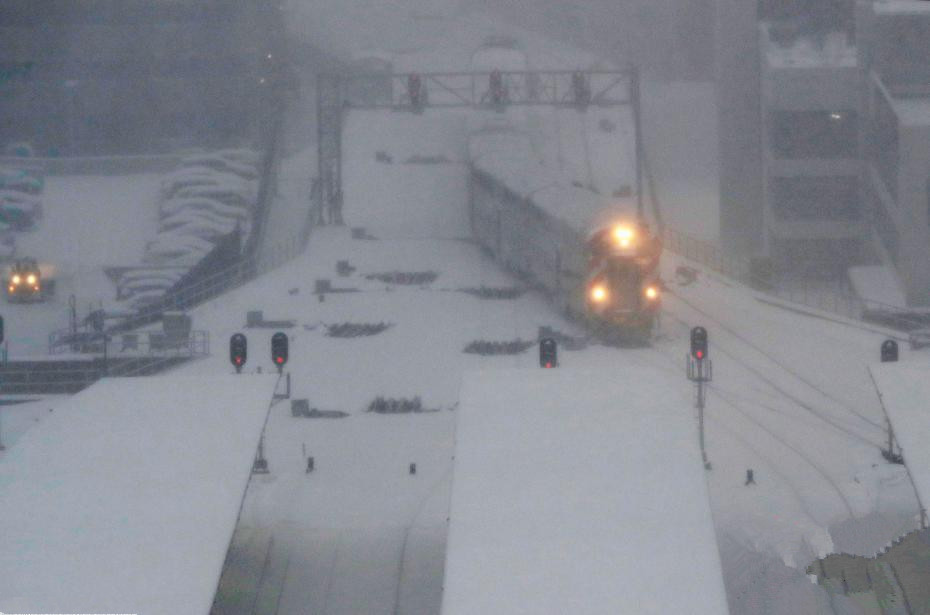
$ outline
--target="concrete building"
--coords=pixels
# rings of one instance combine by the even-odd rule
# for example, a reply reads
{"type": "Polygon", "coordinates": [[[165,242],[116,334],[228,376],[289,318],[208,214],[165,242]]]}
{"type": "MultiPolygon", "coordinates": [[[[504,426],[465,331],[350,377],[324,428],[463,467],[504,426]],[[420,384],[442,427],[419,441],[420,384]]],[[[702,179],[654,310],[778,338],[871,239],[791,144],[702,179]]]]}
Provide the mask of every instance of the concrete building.
{"type": "Polygon", "coordinates": [[[721,241],[726,249],[770,262],[781,272],[825,275],[838,279],[852,265],[885,265],[885,281],[899,287],[910,306],[930,306],[930,2],[919,0],[819,0],[810,2],[717,0],[717,82],[721,175],[721,241]]]}
{"type": "Polygon", "coordinates": [[[749,256],[770,259],[778,271],[835,274],[845,266],[861,260],[865,223],[859,195],[859,76],[852,24],[852,5],[827,0],[811,3],[797,3],[769,1],[718,0],[717,43],[717,82],[721,175],[721,240],[725,248],[749,256]]]}
{"type": "Polygon", "coordinates": [[[762,128],[760,113],[761,100],[758,8],[756,2],[744,0],[717,0],[715,76],[718,116],[720,187],[720,237],[723,247],[729,251],[746,255],[758,255],[763,235],[762,128]]]}
{"type": "Polygon", "coordinates": [[[863,100],[867,121],[863,152],[864,164],[864,194],[872,215],[871,243],[882,262],[895,270],[910,305],[930,305],[930,2],[914,0],[880,0],[873,2],[860,2],[857,8],[857,20],[859,32],[859,61],[862,70],[863,100]]]}
{"type": "Polygon", "coordinates": [[[860,164],[859,149],[860,130],[859,73],[852,33],[833,21],[821,26],[802,25],[793,19],[762,20],[759,26],[761,77],[762,240],[760,247],[780,271],[833,276],[844,271],[847,265],[864,262],[863,241],[866,229],[859,189],[860,164]]]}

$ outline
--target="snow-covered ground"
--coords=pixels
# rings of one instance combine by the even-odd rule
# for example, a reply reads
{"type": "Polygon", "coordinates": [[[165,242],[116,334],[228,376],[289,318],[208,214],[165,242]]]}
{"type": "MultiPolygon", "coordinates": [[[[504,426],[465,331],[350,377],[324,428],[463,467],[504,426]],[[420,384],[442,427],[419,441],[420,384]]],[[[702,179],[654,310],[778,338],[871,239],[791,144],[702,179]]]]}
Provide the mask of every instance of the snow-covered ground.
{"type": "Polygon", "coordinates": [[[925,439],[930,430],[930,413],[927,409],[927,401],[930,397],[930,387],[926,381],[927,370],[930,365],[925,361],[914,361],[906,363],[888,363],[870,366],[870,370],[881,396],[881,400],[894,429],[896,442],[900,448],[913,479],[915,489],[924,507],[930,500],[930,458],[925,439]]]}
{"type": "MultiPolygon", "coordinates": [[[[320,409],[346,411],[346,418],[296,418],[283,403],[273,407],[267,430],[266,451],[272,474],[252,480],[216,606],[216,612],[437,613],[440,605],[453,448],[454,417],[462,375],[472,368],[533,367],[534,353],[486,358],[461,352],[471,340],[534,339],[541,324],[583,336],[534,292],[511,301],[489,301],[455,291],[467,287],[515,284],[464,238],[468,236],[461,114],[350,113],[344,138],[347,224],[364,227],[379,240],[352,239],[347,228],[315,229],[306,254],[271,273],[194,311],[194,327],[209,329],[218,349],[213,357],[182,368],[190,376],[230,371],[223,342],[243,327],[247,309],[263,309],[267,318],[293,318],[291,365],[293,395],[320,409]],[[376,396],[421,397],[432,413],[385,416],[364,411],[376,396]],[[348,322],[392,324],[379,336],[345,339],[326,336],[326,325],[348,322]],[[430,271],[440,274],[434,283],[408,288],[365,278],[368,273],[430,271]],[[408,155],[442,153],[453,162],[436,165],[404,164],[408,155]],[[352,291],[313,295],[317,278],[331,278],[334,287],[352,291]],[[347,259],[355,272],[339,278],[334,266],[347,259]],[[392,165],[376,161],[378,150],[393,156],[392,165]],[[312,455],[314,472],[304,472],[312,455]]],[[[596,344],[560,356],[566,368],[585,370],[641,360],[664,372],[677,395],[692,394],[683,372],[689,325],[708,327],[715,370],[707,407],[707,449],[713,469],[706,473],[732,613],[831,613],[825,594],[803,576],[804,566],[831,549],[871,554],[914,523],[917,506],[903,467],[887,465],[878,452],[883,439],[881,412],[866,370],[885,334],[823,314],[810,315],[759,301],[752,292],[702,270],[693,284],[679,286],[673,273],[680,260],[666,254],[664,268],[669,285],[660,336],[651,349],[617,349],[596,344]],[[754,484],[745,485],[746,469],[754,470],[754,484]]],[[[711,240],[718,236],[713,91],[709,84],[644,83],[646,137],[668,225],[711,240]]],[[[398,70],[462,68],[487,33],[511,30],[503,26],[470,28],[447,13],[385,12],[386,23],[377,22],[377,2],[289,2],[292,28],[341,49],[395,48],[398,70]],[[450,56],[431,52],[447,43],[450,56]],[[410,21],[404,28],[389,27],[397,19],[410,21]]],[[[288,211],[268,228],[266,247],[289,240],[302,211],[300,168],[314,166],[294,155],[274,211],[288,211]]],[[[272,330],[250,330],[250,369],[272,369],[267,347],[272,330]]],[[[578,52],[562,57],[567,66],[587,65],[578,52]]]]}
{"type": "Polygon", "coordinates": [[[4,305],[4,315],[10,356],[43,355],[48,352],[48,336],[51,331],[67,327],[69,295],[75,295],[79,313],[85,314],[89,305],[113,299],[114,287],[103,271],[104,266],[138,262],[144,251],[145,242],[155,234],[158,220],[157,201],[160,175],[156,174],[133,174],[114,176],[94,176],[52,175],[47,177],[42,197],[44,214],[35,231],[16,234],[17,255],[32,257],[54,269],[56,282],[55,296],[46,303],[4,305]]]}
{"type": "MultiPolygon", "coordinates": [[[[452,445],[452,415],[462,374],[471,367],[533,366],[534,353],[485,359],[460,352],[470,340],[533,339],[540,324],[580,335],[575,325],[562,321],[541,298],[531,293],[515,301],[484,301],[453,291],[460,287],[513,284],[471,244],[450,238],[467,236],[463,170],[457,165],[405,165],[406,154],[456,153],[456,131],[436,132],[439,113],[415,117],[369,112],[351,114],[346,133],[346,218],[381,240],[352,240],[347,229],[316,229],[306,255],[234,294],[197,310],[194,321],[213,330],[214,339],[224,339],[243,325],[247,309],[264,309],[267,318],[296,318],[291,366],[296,397],[308,397],[312,406],[349,412],[345,419],[300,419],[279,408],[269,423],[268,452],[274,478],[253,483],[237,543],[240,553],[255,553],[257,569],[270,552],[266,573],[252,582],[258,595],[281,605],[309,604],[330,613],[378,612],[435,613],[440,595],[452,445]],[[421,398],[439,413],[396,416],[373,415],[363,411],[376,395],[421,398]],[[371,338],[343,339],[325,337],[325,325],[343,321],[392,323],[386,332],[371,338]],[[392,271],[439,271],[438,280],[421,288],[406,288],[364,279],[365,274],[392,271]],[[327,294],[323,303],[311,292],[315,278],[331,278],[334,287],[357,291],[327,294]],[[337,277],[334,264],[343,259],[358,269],[348,278],[337,277]],[[305,475],[306,455],[315,457],[315,472],[305,475]],[[395,163],[377,162],[376,151],[390,154],[395,163]],[[415,477],[406,472],[411,461],[419,467],[415,477]]],[[[708,326],[716,373],[707,408],[707,443],[713,469],[707,474],[731,604],[776,606],[814,613],[828,607],[825,595],[802,575],[810,560],[837,548],[872,553],[915,522],[916,504],[902,468],[885,465],[878,452],[882,440],[881,413],[866,370],[884,333],[789,310],[758,301],[753,293],[703,271],[695,284],[678,287],[673,281],[678,259],[667,255],[665,276],[671,282],[660,336],[652,349],[617,349],[597,345],[562,355],[567,368],[600,367],[632,358],[666,371],[669,387],[691,395],[683,364],[689,325],[708,326]],[[744,485],[749,468],[754,469],[755,485],[744,485]]],[[[226,358],[217,356],[188,370],[218,370],[226,358]]],[[[222,612],[240,612],[227,593],[222,612]]],[[[256,345],[261,349],[272,332],[258,332],[256,345]]],[[[258,352],[254,353],[268,370],[270,363],[258,352]]],[[[732,612],[754,612],[750,606],[732,612]]]]}

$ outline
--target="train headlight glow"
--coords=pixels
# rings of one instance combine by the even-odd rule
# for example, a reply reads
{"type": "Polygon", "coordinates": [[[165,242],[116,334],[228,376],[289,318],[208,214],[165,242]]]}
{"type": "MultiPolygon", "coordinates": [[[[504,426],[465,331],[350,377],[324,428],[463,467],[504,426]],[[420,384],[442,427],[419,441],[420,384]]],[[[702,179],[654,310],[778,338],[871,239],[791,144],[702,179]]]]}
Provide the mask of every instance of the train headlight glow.
{"type": "Polygon", "coordinates": [[[602,285],[596,285],[591,288],[590,293],[590,297],[593,303],[602,303],[606,301],[607,297],[607,292],[606,288],[602,285]]]}
{"type": "Polygon", "coordinates": [[[632,228],[623,225],[614,227],[612,234],[614,239],[620,247],[625,248],[630,246],[635,237],[635,234],[632,228]]]}
{"type": "Polygon", "coordinates": [[[35,274],[29,274],[27,277],[27,283],[30,285],[35,286],[37,282],[37,278],[36,278],[35,274]]]}
{"type": "Polygon", "coordinates": [[[647,299],[652,300],[656,300],[659,295],[658,289],[653,286],[649,286],[645,289],[644,293],[647,299]]]}
{"type": "Polygon", "coordinates": [[[12,285],[18,285],[22,282],[21,277],[17,274],[13,276],[12,281],[12,285]]]}

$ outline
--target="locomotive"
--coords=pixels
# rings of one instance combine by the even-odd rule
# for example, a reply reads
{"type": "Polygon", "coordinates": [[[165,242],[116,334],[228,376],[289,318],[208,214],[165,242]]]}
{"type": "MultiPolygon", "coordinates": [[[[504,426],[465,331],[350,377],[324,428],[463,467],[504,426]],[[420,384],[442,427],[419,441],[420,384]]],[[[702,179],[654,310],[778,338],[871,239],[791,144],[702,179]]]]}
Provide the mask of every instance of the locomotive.
{"type": "Polygon", "coordinates": [[[586,323],[598,335],[610,341],[638,344],[648,343],[655,328],[661,303],[662,286],[658,274],[661,242],[642,218],[638,217],[630,200],[617,197],[608,198],[589,189],[556,180],[538,156],[528,135],[511,127],[497,126],[475,131],[469,138],[470,176],[470,212],[472,232],[478,243],[494,258],[529,284],[543,290],[563,313],[586,323]]]}
{"type": "Polygon", "coordinates": [[[54,289],[54,281],[49,268],[40,266],[33,258],[22,258],[14,261],[6,273],[4,282],[7,290],[7,301],[13,303],[23,303],[44,301],[51,297],[54,289]]]}

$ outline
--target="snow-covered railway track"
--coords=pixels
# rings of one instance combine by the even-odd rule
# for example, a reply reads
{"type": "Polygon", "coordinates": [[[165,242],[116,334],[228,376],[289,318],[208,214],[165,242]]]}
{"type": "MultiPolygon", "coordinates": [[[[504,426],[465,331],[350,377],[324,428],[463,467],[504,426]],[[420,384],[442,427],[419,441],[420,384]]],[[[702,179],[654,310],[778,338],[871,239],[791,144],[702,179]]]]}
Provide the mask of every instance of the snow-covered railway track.
{"type": "MultiPolygon", "coordinates": [[[[736,401],[716,387],[712,387],[711,392],[727,406],[755,425],[757,429],[782,446],[790,450],[822,479],[836,495],[851,518],[855,516],[853,507],[833,477],[818,463],[796,446],[760,421],[749,412],[739,406],[736,401]]],[[[709,416],[708,420],[713,422],[750,450],[767,464],[772,471],[783,480],[786,486],[791,490],[805,514],[817,523],[822,521],[805,502],[805,498],[797,488],[795,479],[790,478],[780,469],[784,464],[771,459],[750,443],[746,436],[724,422],[709,416]]],[[[680,371],[679,362],[668,353],[653,347],[654,354],[661,358],[664,367],[672,371],[680,371]]]]}
{"type": "MultiPolygon", "coordinates": [[[[730,347],[731,341],[747,347],[763,358],[777,369],[836,405],[839,409],[858,419],[861,426],[873,433],[877,431],[884,435],[885,431],[884,427],[842,401],[758,345],[702,309],[670,289],[668,293],[673,295],[686,306],[702,316],[707,322],[711,322],[732,339],[721,342],[718,338],[715,342],[714,347],[760,379],[779,395],[787,399],[796,406],[837,430],[860,442],[881,449],[881,444],[873,439],[872,435],[866,435],[849,425],[844,425],[827,411],[810,403],[780,384],[772,377],[739,356],[737,351],[730,347]]],[[[688,327],[692,326],[685,319],[666,310],[665,315],[688,327]]]]}

